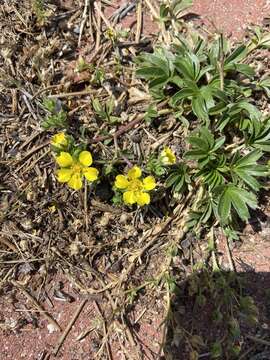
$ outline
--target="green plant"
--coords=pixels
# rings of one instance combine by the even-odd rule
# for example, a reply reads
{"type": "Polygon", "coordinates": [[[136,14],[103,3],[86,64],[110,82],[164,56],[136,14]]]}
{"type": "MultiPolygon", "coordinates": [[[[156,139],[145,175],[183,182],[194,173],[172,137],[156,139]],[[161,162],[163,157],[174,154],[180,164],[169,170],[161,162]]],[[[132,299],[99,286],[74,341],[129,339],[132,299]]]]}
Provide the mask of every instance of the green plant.
{"type": "Polygon", "coordinates": [[[46,12],[45,4],[44,0],[32,0],[32,8],[35,15],[39,24],[43,25],[46,20],[46,19],[48,15],[47,10],[46,12]]]}
{"type": "Polygon", "coordinates": [[[47,112],[48,114],[45,118],[43,122],[41,124],[42,127],[47,130],[52,129],[65,129],[67,126],[67,115],[66,111],[62,108],[61,103],[56,100],[52,99],[44,99],[43,102],[43,106],[47,112]]]}
{"type": "Polygon", "coordinates": [[[189,127],[183,162],[171,169],[166,182],[173,192],[179,192],[186,193],[195,187],[201,193],[197,208],[190,211],[189,227],[193,227],[218,221],[224,229],[229,229],[233,232],[233,225],[238,217],[245,221],[249,219],[249,208],[255,209],[257,205],[257,199],[256,195],[263,185],[260,179],[269,176],[269,167],[266,163],[266,156],[270,149],[270,118],[263,116],[258,106],[254,103],[253,96],[256,91],[262,89],[269,95],[268,86],[270,82],[267,78],[254,86],[256,69],[245,63],[247,57],[257,46],[269,46],[267,37],[256,30],[256,40],[251,43],[243,44],[233,49],[227,41],[221,35],[208,44],[201,38],[195,34],[190,42],[179,35],[175,42],[170,48],[156,47],[153,53],[143,53],[137,57],[137,76],[147,81],[151,93],[156,103],[165,99],[176,113],[180,113],[183,125],[189,127]]]}
{"type": "Polygon", "coordinates": [[[92,100],[92,105],[95,112],[98,117],[103,120],[108,122],[109,123],[113,124],[118,122],[121,121],[121,118],[112,115],[115,109],[114,99],[112,98],[108,99],[103,106],[97,98],[96,98],[92,100]]]}

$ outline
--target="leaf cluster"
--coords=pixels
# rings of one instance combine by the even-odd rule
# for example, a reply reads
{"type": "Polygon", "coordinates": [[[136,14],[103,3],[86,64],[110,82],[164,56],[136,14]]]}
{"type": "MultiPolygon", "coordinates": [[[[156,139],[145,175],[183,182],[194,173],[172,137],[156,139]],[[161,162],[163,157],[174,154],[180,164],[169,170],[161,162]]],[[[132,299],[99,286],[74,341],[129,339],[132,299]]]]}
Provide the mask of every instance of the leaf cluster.
{"type": "Polygon", "coordinates": [[[196,209],[191,215],[193,225],[218,220],[224,227],[231,224],[239,217],[245,221],[250,217],[249,210],[257,207],[257,192],[264,186],[261,180],[269,176],[269,166],[266,165],[267,155],[270,151],[270,117],[265,117],[254,101],[254,92],[263,90],[268,97],[270,93],[269,89],[270,79],[265,79],[256,82],[256,70],[245,62],[252,50],[260,46],[269,47],[270,43],[264,35],[257,29],[253,40],[246,44],[242,44],[234,48],[220,35],[210,43],[195,34],[192,41],[188,41],[179,35],[176,42],[170,47],[157,46],[152,53],[143,53],[137,57],[137,76],[148,82],[149,90],[156,102],[167,100],[176,115],[180,113],[182,125],[187,127],[186,149],[182,163],[173,168],[167,179],[167,184],[175,192],[184,192],[195,186],[200,189],[203,194],[196,209]]]}
{"type": "Polygon", "coordinates": [[[62,104],[59,100],[51,99],[44,99],[43,102],[43,106],[47,112],[47,115],[41,124],[42,127],[47,130],[56,129],[66,129],[67,127],[67,115],[66,111],[62,108],[62,104]]]}
{"type": "Polygon", "coordinates": [[[92,101],[92,105],[95,112],[98,117],[102,120],[112,124],[113,124],[118,122],[122,120],[118,117],[113,115],[113,113],[115,109],[114,99],[112,98],[108,99],[103,106],[97,98],[94,98],[92,101]]]}

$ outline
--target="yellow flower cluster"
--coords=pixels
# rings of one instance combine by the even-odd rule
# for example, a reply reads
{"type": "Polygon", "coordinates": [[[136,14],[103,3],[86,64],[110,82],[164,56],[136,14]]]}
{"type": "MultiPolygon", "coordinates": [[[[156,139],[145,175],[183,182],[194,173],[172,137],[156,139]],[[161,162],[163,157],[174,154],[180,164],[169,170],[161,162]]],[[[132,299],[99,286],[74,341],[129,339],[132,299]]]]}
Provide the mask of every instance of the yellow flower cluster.
{"type": "MultiPolygon", "coordinates": [[[[91,153],[88,151],[75,152],[73,155],[68,152],[71,142],[71,137],[66,136],[64,132],[60,132],[52,137],[51,145],[53,146],[56,153],[55,159],[60,168],[56,171],[56,175],[59,182],[68,184],[72,189],[77,190],[81,189],[83,185],[83,178],[85,177],[88,181],[92,182],[98,179],[98,170],[91,166],[93,161],[91,153]]],[[[127,175],[116,175],[114,186],[123,192],[123,202],[128,205],[136,204],[142,206],[149,204],[151,199],[149,192],[157,187],[154,177],[148,176],[142,179],[142,171],[138,166],[134,166],[128,171],[127,175]]],[[[163,165],[173,165],[176,161],[176,156],[169,147],[165,147],[161,153],[159,158],[163,165]]]]}
{"type": "Polygon", "coordinates": [[[135,166],[129,170],[127,176],[121,175],[116,176],[115,183],[115,187],[123,191],[123,200],[125,204],[131,205],[136,203],[140,206],[146,205],[150,203],[150,196],[147,192],[152,190],[156,187],[156,183],[154,178],[152,176],[148,176],[144,179],[140,179],[142,174],[141,168],[135,166]]]}

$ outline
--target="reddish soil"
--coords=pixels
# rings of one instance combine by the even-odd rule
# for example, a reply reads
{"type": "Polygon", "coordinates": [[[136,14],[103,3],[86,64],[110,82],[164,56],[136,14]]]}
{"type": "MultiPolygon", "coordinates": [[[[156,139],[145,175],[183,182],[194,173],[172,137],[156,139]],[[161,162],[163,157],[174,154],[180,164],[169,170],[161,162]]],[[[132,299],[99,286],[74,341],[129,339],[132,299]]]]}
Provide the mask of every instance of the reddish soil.
{"type": "Polygon", "coordinates": [[[270,2],[267,0],[230,0],[226,1],[222,0],[194,0],[193,11],[199,15],[206,26],[213,30],[221,31],[234,39],[238,39],[243,36],[248,25],[256,24],[261,25],[264,18],[269,14],[270,8],[270,2]]]}
{"type": "MultiPolygon", "coordinates": [[[[62,333],[53,327],[41,314],[37,314],[34,310],[33,304],[22,295],[17,292],[8,290],[6,295],[0,296],[0,341],[1,347],[0,360],[17,360],[21,359],[30,360],[58,359],[65,360],[91,360],[95,358],[100,347],[103,334],[102,319],[94,303],[90,298],[87,302],[55,358],[51,355],[60,338],[62,333]],[[81,340],[76,340],[79,335],[92,328],[89,334],[81,340]]],[[[137,306],[135,311],[130,314],[130,322],[135,324],[132,329],[133,336],[140,344],[136,350],[143,355],[145,359],[156,359],[162,334],[157,330],[161,321],[157,312],[158,305],[154,305],[155,309],[137,306]],[[141,315],[137,325],[137,316],[141,315]]],[[[63,291],[74,299],[73,303],[55,300],[49,286],[45,286],[50,300],[43,302],[39,301],[48,312],[58,323],[63,331],[70,322],[76,311],[85,298],[77,295],[70,283],[66,282],[63,291]]],[[[125,359],[125,350],[135,358],[135,350],[123,341],[125,349],[121,348],[118,340],[123,338],[123,333],[120,327],[114,329],[110,340],[110,346],[113,360],[125,359]]],[[[101,297],[96,303],[105,304],[105,300],[101,297]]],[[[52,282],[58,282],[60,277],[56,275],[56,278],[52,278],[52,282]]],[[[100,354],[102,359],[106,359],[105,355],[100,354]]]]}
{"type": "MultiPolygon", "coordinates": [[[[222,0],[193,0],[193,7],[189,10],[200,17],[199,23],[206,26],[210,31],[221,31],[233,39],[240,39],[244,35],[246,30],[249,25],[262,25],[264,17],[267,17],[270,12],[270,0],[230,0],[226,1],[222,0]]],[[[152,21],[152,17],[149,10],[145,4],[146,10],[143,15],[143,33],[147,35],[156,34],[158,28],[157,24],[152,21]]],[[[129,29],[132,29],[136,27],[136,20],[134,16],[134,12],[130,12],[121,22],[122,26],[129,29]]],[[[114,0],[114,6],[123,6],[127,2],[124,0],[114,0]]],[[[111,14],[116,10],[112,8],[107,8],[106,14],[111,14]]]]}

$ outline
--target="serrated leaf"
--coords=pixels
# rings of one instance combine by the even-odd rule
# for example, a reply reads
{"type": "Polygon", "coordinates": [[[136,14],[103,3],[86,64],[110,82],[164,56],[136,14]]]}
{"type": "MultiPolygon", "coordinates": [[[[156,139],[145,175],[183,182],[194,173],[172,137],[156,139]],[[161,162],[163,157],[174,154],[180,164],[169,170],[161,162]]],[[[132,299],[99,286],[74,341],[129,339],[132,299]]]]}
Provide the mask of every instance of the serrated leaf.
{"type": "Polygon", "coordinates": [[[172,96],[171,101],[172,105],[177,105],[181,100],[195,95],[196,94],[193,89],[187,88],[183,88],[185,89],[182,89],[172,96]]]}
{"type": "Polygon", "coordinates": [[[218,208],[218,212],[221,219],[224,223],[226,223],[230,216],[232,203],[231,200],[230,196],[228,196],[228,189],[224,189],[226,190],[221,194],[219,201],[218,208]]]}
{"type": "Polygon", "coordinates": [[[234,208],[238,215],[242,220],[247,221],[249,217],[248,207],[255,209],[257,206],[257,201],[256,196],[252,193],[242,188],[237,187],[232,184],[227,184],[229,185],[224,185],[219,188],[223,189],[219,198],[218,209],[218,213],[222,223],[226,224],[230,218],[231,220],[231,209],[233,205],[233,209],[234,208]]]}
{"type": "Polygon", "coordinates": [[[199,96],[195,97],[193,97],[192,100],[191,105],[192,103],[192,109],[194,113],[199,119],[207,121],[209,120],[208,115],[208,114],[205,102],[203,98],[199,96]]]}

